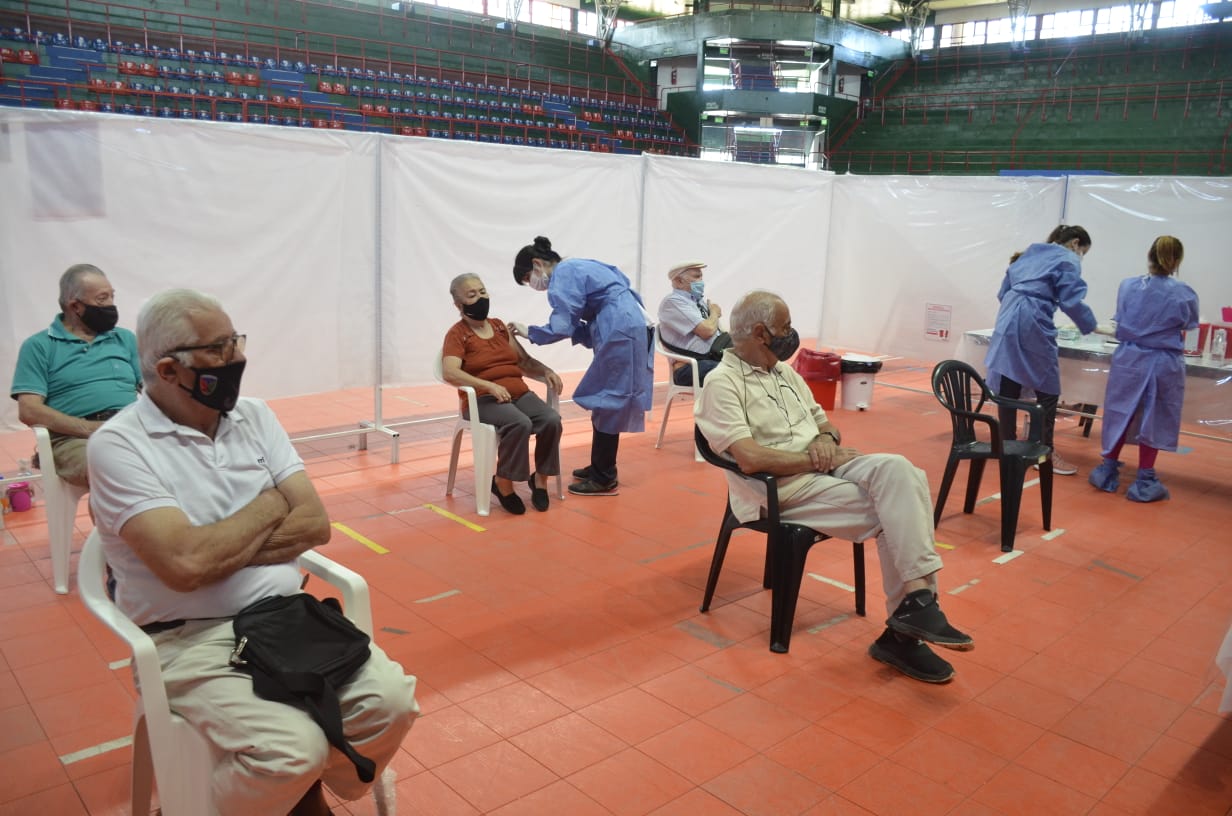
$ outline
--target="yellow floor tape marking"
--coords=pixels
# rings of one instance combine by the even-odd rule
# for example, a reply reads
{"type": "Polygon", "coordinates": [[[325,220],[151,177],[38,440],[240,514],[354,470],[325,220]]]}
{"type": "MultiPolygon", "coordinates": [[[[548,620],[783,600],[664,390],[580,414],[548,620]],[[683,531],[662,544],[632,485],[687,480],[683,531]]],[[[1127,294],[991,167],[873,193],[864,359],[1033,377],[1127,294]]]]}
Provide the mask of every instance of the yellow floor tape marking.
{"type": "Polygon", "coordinates": [[[487,529],[470,521],[433,504],[428,503],[423,506],[442,516],[458,523],[476,532],[483,532],[487,529]]]}
{"type": "Polygon", "coordinates": [[[343,524],[335,521],[331,526],[367,547],[378,554],[387,554],[389,550],[343,524]]]}

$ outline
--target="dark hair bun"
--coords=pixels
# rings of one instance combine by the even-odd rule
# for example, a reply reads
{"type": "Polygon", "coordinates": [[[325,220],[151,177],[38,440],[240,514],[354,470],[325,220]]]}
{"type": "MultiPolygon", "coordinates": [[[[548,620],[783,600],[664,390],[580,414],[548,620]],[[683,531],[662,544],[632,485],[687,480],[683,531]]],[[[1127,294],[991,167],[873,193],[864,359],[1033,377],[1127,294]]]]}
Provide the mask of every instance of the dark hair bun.
{"type": "Polygon", "coordinates": [[[545,252],[550,252],[552,248],[551,242],[548,238],[541,236],[536,236],[533,243],[536,249],[545,252]]]}

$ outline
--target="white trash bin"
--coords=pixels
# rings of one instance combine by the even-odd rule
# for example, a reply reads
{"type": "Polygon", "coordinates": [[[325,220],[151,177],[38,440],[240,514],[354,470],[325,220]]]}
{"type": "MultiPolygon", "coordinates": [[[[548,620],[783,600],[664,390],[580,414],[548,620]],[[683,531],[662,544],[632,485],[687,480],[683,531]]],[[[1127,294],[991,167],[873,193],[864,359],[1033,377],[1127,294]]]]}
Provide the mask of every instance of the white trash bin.
{"type": "Polygon", "coordinates": [[[841,405],[844,410],[867,410],[872,404],[875,375],[882,367],[882,361],[874,357],[856,354],[845,354],[841,360],[841,405]]]}

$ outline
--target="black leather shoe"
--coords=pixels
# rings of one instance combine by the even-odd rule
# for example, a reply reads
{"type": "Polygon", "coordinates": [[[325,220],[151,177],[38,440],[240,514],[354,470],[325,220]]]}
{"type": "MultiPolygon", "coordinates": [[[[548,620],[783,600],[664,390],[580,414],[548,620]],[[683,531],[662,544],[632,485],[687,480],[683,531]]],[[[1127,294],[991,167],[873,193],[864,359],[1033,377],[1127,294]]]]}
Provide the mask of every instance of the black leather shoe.
{"type": "Polygon", "coordinates": [[[494,477],[491,488],[493,494],[498,498],[499,502],[504,509],[512,514],[519,515],[524,514],[526,510],[525,506],[521,498],[514,491],[507,495],[501,494],[498,489],[494,477]]]}
{"type": "MultiPolygon", "coordinates": [[[[592,469],[589,466],[581,468],[575,469],[572,472],[573,477],[581,481],[592,481],[591,477],[592,469]]],[[[614,487],[618,485],[618,480],[613,480],[610,484],[614,487]]]]}
{"type": "Polygon", "coordinates": [[[886,623],[889,628],[900,634],[925,641],[938,646],[959,651],[968,651],[974,649],[974,643],[971,637],[950,625],[944,613],[940,610],[936,596],[930,589],[921,589],[907,595],[886,623]]]}
{"type": "Polygon", "coordinates": [[[548,510],[550,502],[547,489],[537,487],[537,474],[533,472],[529,480],[529,484],[531,491],[531,505],[538,511],[542,512],[548,510]]]}
{"type": "Polygon", "coordinates": [[[904,674],[919,681],[938,684],[949,682],[954,676],[953,666],[937,655],[921,640],[901,635],[888,628],[870,647],[868,653],[874,659],[898,670],[904,674]]]}
{"type": "Polygon", "coordinates": [[[618,494],[617,484],[615,481],[605,484],[589,479],[570,484],[568,488],[569,492],[576,495],[591,496],[614,496],[618,494]]]}

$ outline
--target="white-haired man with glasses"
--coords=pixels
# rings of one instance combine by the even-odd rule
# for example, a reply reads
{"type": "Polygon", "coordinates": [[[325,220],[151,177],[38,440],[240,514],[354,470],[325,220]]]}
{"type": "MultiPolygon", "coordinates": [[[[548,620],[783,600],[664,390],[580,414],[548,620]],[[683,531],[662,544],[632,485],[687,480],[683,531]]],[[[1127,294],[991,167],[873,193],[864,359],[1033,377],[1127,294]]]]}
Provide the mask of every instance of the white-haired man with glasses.
{"type": "MultiPolygon", "coordinates": [[[[139,314],[137,340],[145,386],[144,394],[89,439],[91,506],[113,576],[115,604],[155,639],[170,706],[225,754],[213,776],[215,807],[223,814],[329,814],[321,789],[322,780],[342,799],[358,799],[367,791],[351,762],[328,744],[323,731],[304,710],[255,696],[252,678],[228,665],[236,641],[231,619],[243,608],[267,596],[296,594],[302,582],[295,558],[330,539],[327,514],[283,428],[263,401],[238,396],[245,363],[245,335],[237,333],[218,300],[191,290],[172,290],[152,297],[139,314]]],[[[396,751],[418,711],[414,696],[415,681],[373,643],[369,659],[338,692],[345,736],[355,749],[375,762],[378,775],[396,751]]]]}

